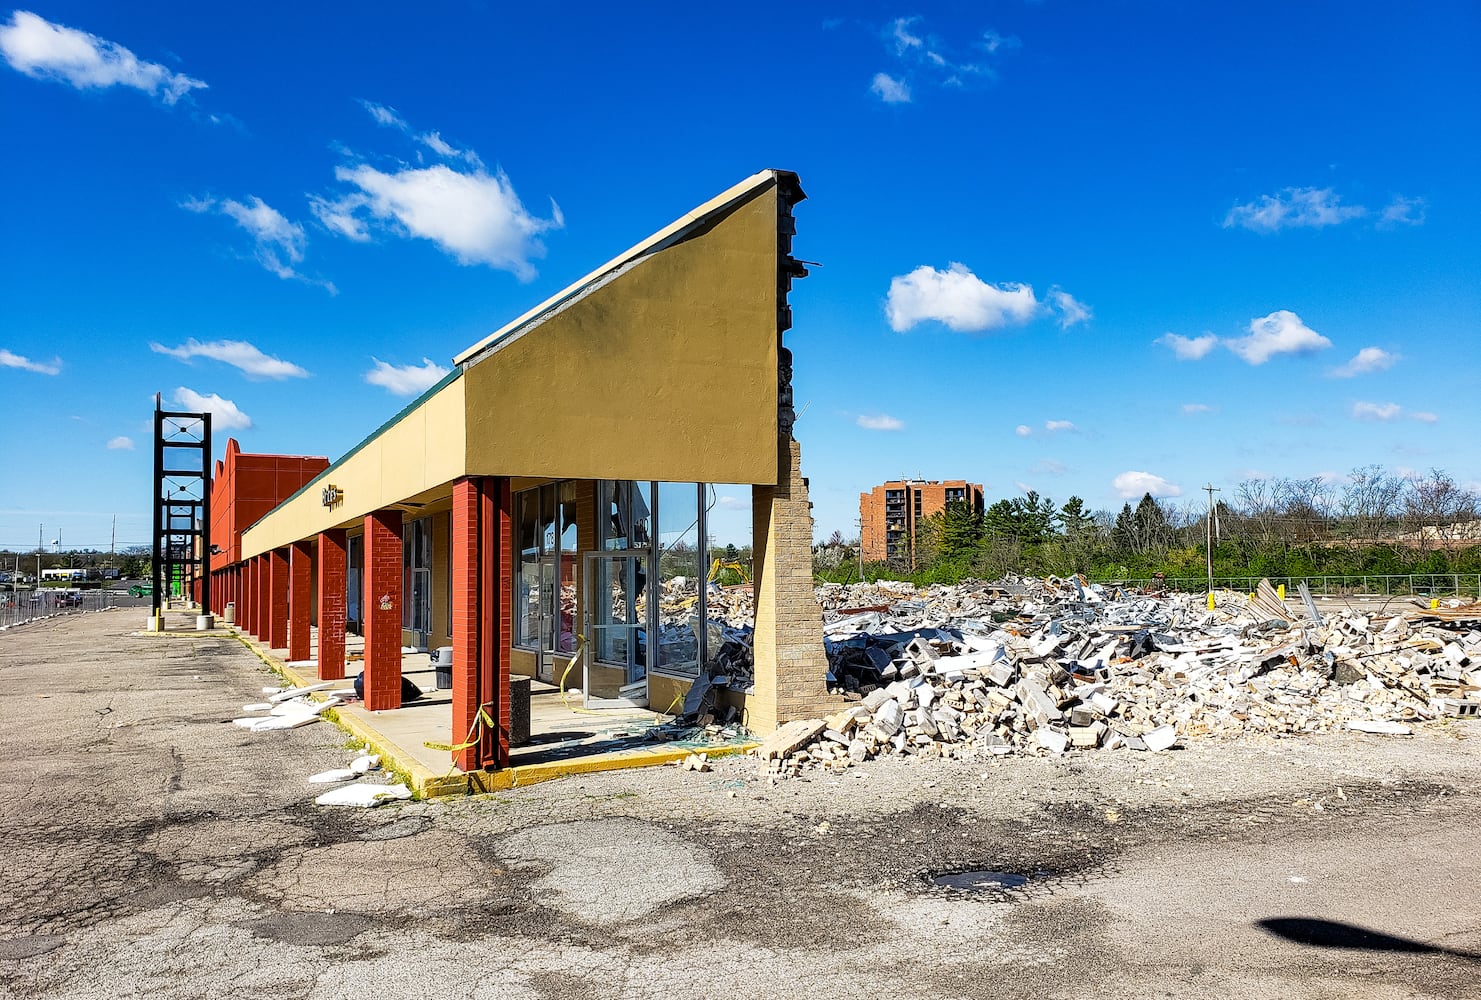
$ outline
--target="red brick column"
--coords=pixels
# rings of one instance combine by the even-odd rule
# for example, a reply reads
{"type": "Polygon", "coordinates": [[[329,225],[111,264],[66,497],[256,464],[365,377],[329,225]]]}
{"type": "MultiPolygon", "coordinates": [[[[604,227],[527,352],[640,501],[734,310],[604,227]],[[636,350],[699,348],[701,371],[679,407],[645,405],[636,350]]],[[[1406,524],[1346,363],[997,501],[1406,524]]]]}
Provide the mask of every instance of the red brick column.
{"type": "Polygon", "coordinates": [[[401,702],[402,511],[396,510],[381,510],[366,515],[364,523],[364,590],[362,600],[365,646],[365,707],[372,711],[400,708],[401,702]]]}
{"type": "Polygon", "coordinates": [[[486,624],[481,644],[484,652],[481,686],[485,700],[497,706],[498,740],[479,748],[484,752],[483,763],[497,767],[507,767],[509,763],[509,735],[511,720],[510,678],[512,654],[513,501],[510,480],[506,477],[492,477],[484,480],[482,511],[484,524],[483,539],[482,582],[484,593],[491,595],[484,607],[483,619],[486,624]]]}
{"type": "Polygon", "coordinates": [[[270,584],[268,568],[268,556],[265,554],[255,557],[255,573],[256,577],[255,596],[254,636],[261,642],[267,642],[269,613],[271,602],[270,584]]]}
{"type": "Polygon", "coordinates": [[[288,644],[287,628],[288,616],[289,576],[288,554],[286,549],[273,549],[269,556],[268,573],[270,580],[270,594],[267,612],[267,643],[270,648],[286,648],[288,644]]]}
{"type": "MultiPolygon", "coordinates": [[[[453,483],[450,541],[453,667],[452,680],[452,742],[461,744],[472,729],[480,703],[481,636],[484,630],[481,613],[480,545],[481,479],[464,478],[453,483]]],[[[464,772],[478,768],[481,763],[481,745],[456,752],[454,762],[464,772]]]]}
{"type": "Polygon", "coordinates": [[[313,546],[311,541],[301,541],[291,544],[289,556],[288,631],[288,660],[293,661],[307,661],[311,655],[311,615],[313,576],[312,570],[313,546]]]}
{"type": "Polygon", "coordinates": [[[347,606],[347,549],[346,534],[343,529],[331,529],[318,535],[317,585],[318,599],[318,651],[319,679],[324,680],[342,679],[345,675],[345,641],[347,606]]]}

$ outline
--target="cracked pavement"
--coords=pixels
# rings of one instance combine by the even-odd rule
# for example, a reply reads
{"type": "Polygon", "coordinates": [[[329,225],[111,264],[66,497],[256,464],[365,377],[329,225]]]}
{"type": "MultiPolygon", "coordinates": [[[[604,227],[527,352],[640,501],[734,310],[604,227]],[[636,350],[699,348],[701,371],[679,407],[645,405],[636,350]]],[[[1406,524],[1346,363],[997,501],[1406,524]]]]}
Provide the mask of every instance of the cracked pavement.
{"type": "Polygon", "coordinates": [[[307,775],[348,762],[347,736],[329,724],[253,735],[227,723],[275,677],[234,639],[134,635],[144,616],[129,609],[52,620],[0,635],[0,821],[6,882],[0,897],[0,997],[486,997],[490,998],[815,997],[1472,997],[1481,978],[1481,868],[1474,842],[1481,815],[1481,722],[1430,727],[1412,740],[1364,736],[1198,743],[1170,753],[940,761],[882,760],[840,774],[773,783],[752,762],[723,760],[705,775],[671,767],[585,776],[473,798],[388,805],[369,811],[316,808],[307,775]],[[969,893],[931,886],[930,875],[978,868],[1033,876],[1022,890],[969,893]]]}

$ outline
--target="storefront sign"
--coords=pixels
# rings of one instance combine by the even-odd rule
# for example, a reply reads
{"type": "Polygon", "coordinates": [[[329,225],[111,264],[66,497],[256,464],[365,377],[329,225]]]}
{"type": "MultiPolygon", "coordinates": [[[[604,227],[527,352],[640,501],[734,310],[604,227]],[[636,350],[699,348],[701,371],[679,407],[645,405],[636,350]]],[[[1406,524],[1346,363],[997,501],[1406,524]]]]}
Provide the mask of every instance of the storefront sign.
{"type": "Polygon", "coordinates": [[[336,486],[331,484],[325,486],[321,493],[321,502],[323,507],[331,508],[337,505],[343,501],[344,493],[336,486]]]}

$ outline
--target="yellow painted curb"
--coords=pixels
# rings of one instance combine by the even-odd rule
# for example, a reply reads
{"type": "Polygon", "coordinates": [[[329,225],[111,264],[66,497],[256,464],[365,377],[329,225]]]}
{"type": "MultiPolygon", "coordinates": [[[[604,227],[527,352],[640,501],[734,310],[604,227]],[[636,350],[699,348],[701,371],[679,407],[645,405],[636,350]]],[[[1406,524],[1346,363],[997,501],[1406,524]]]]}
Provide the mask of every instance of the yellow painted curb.
{"type": "Polygon", "coordinates": [[[702,747],[663,749],[637,749],[563,760],[515,766],[497,771],[482,771],[462,776],[472,790],[483,792],[505,790],[576,775],[663,765],[681,761],[693,754],[705,754],[709,759],[745,753],[759,746],[758,741],[702,747]]]}
{"type": "MultiPolygon", "coordinates": [[[[330,708],[323,717],[350,735],[364,742],[369,750],[381,756],[383,767],[404,777],[416,798],[501,791],[577,775],[664,765],[681,761],[692,754],[704,753],[711,759],[745,753],[759,746],[759,741],[706,747],[637,749],[511,767],[493,771],[462,772],[454,768],[447,772],[433,772],[415,759],[413,755],[359,718],[330,708]]],[[[234,630],[231,634],[275,672],[295,686],[305,687],[319,682],[317,676],[303,674],[267,653],[260,645],[234,630]]]]}

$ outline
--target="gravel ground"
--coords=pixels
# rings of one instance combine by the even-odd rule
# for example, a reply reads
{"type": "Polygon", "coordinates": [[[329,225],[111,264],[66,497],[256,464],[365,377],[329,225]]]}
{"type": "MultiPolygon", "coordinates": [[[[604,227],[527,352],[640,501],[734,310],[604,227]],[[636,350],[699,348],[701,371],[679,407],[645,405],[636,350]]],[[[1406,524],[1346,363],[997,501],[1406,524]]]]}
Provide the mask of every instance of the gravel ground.
{"type": "Polygon", "coordinates": [[[1481,992],[1481,907],[1476,902],[1481,722],[1429,727],[1415,738],[1340,737],[1199,743],[1161,755],[1106,752],[1060,758],[884,759],[835,775],[772,782],[745,760],[718,761],[710,774],[663,768],[579,777],[488,796],[352,810],[315,808],[306,775],[347,762],[346,736],[328,724],[255,736],[224,723],[274,678],[234,639],[138,636],[140,613],[124,610],[53,620],[0,635],[0,823],[8,883],[0,898],[0,998],[23,997],[819,997],[1475,997],[1481,992]],[[932,876],[982,868],[1029,877],[1022,889],[966,892],[933,886],[932,876]]]}

